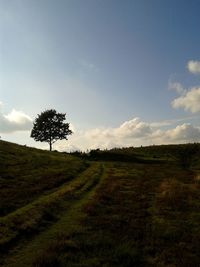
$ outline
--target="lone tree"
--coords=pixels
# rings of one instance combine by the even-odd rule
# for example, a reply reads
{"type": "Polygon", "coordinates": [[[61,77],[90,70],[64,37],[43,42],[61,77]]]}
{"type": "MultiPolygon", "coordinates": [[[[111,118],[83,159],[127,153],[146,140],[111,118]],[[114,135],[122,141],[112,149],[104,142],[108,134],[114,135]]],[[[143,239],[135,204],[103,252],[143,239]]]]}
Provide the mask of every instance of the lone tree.
{"type": "Polygon", "coordinates": [[[33,128],[31,132],[31,137],[35,139],[37,141],[44,142],[48,142],[50,147],[50,152],[52,149],[52,144],[56,142],[57,140],[61,140],[66,139],[67,141],[67,136],[72,134],[72,132],[69,128],[69,123],[64,123],[66,115],[65,113],[58,113],[53,109],[49,109],[51,110],[46,110],[39,115],[38,116],[35,120],[33,126],[33,128]]]}

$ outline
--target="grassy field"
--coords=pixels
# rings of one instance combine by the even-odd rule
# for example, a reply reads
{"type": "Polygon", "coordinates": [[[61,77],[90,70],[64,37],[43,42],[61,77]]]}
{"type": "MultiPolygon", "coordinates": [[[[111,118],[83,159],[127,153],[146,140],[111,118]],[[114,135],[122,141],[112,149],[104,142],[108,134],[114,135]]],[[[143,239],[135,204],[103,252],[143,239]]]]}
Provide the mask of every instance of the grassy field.
{"type": "Polygon", "coordinates": [[[85,267],[138,266],[179,267],[200,266],[200,176],[199,145],[157,146],[142,148],[117,149],[110,151],[94,151],[89,155],[71,155],[55,152],[47,152],[0,141],[1,164],[0,175],[0,206],[1,210],[0,225],[0,266],[24,266],[47,267],[54,266],[85,267]]]}

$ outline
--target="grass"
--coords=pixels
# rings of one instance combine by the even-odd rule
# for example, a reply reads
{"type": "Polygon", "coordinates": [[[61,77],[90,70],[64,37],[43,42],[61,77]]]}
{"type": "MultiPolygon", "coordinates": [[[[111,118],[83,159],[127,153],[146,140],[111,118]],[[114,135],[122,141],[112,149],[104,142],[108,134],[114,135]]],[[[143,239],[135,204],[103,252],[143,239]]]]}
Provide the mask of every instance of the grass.
{"type": "Polygon", "coordinates": [[[9,213],[17,209],[26,205],[36,199],[41,195],[48,193],[65,182],[71,180],[79,173],[88,167],[88,164],[81,160],[72,156],[55,152],[51,153],[41,150],[17,145],[2,141],[0,141],[0,154],[1,158],[0,163],[0,204],[0,216],[4,216],[9,213]]]}
{"type": "MultiPolygon", "coordinates": [[[[193,151],[194,147],[190,145],[164,146],[154,146],[146,148],[112,150],[103,162],[104,151],[100,156],[95,155],[95,162],[88,156],[89,163],[85,161],[86,155],[71,156],[60,153],[52,153],[23,147],[3,142],[4,149],[12,155],[12,145],[14,151],[18,149],[21,156],[20,160],[7,154],[7,160],[3,159],[8,166],[7,173],[14,172],[13,162],[15,161],[16,177],[9,179],[4,168],[1,176],[10,188],[10,180],[16,181],[16,191],[20,188],[17,181],[22,181],[24,174],[30,175],[24,183],[27,188],[29,183],[37,183],[40,189],[38,193],[33,186],[33,195],[27,203],[22,195],[22,205],[17,204],[13,210],[4,214],[0,219],[1,265],[5,267],[48,267],[52,266],[63,267],[113,267],[145,266],[150,267],[178,267],[199,266],[200,258],[199,248],[200,244],[200,182],[199,177],[200,171],[199,152],[195,150],[195,157],[191,154],[192,161],[186,166],[187,159],[181,162],[184,151],[193,151]],[[37,162],[38,166],[35,171],[41,174],[39,183],[31,168],[32,164],[30,159],[28,167],[23,168],[27,163],[19,164],[26,160],[27,154],[37,162]],[[48,167],[47,160],[52,162],[51,168],[53,180],[45,178],[44,174],[48,167]],[[69,166],[69,173],[63,168],[63,163],[69,166]],[[43,179],[46,179],[47,186],[43,187],[44,183],[43,179]],[[60,172],[61,180],[55,173],[60,172]],[[41,156],[41,165],[39,160],[41,156]]],[[[7,195],[7,199],[11,201],[16,197],[7,195]]]]}

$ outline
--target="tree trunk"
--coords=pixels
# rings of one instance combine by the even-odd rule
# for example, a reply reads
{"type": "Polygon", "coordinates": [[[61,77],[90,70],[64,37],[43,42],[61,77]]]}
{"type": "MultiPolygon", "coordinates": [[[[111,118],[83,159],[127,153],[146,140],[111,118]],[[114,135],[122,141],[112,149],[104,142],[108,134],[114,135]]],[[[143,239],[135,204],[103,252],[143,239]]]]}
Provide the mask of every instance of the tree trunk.
{"type": "Polygon", "coordinates": [[[50,129],[50,144],[49,142],[50,146],[50,151],[52,151],[52,141],[51,130],[51,126],[50,129]]]}
{"type": "Polygon", "coordinates": [[[52,151],[52,142],[50,141],[49,145],[50,143],[50,151],[52,151]]]}

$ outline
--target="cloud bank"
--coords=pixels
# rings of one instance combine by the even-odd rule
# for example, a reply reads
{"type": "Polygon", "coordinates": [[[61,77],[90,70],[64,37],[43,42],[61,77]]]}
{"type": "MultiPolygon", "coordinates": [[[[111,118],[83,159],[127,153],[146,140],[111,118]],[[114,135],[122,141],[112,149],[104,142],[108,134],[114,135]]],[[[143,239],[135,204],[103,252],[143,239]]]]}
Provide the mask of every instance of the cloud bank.
{"type": "MultiPolygon", "coordinates": [[[[61,141],[55,144],[54,148],[61,151],[69,151],[93,149],[99,148],[102,149],[110,149],[116,147],[141,146],[139,145],[165,144],[195,142],[200,141],[200,129],[197,127],[189,123],[184,123],[171,128],[172,129],[163,130],[161,125],[170,125],[170,121],[159,122],[149,123],[143,121],[137,117],[130,120],[125,121],[118,127],[109,128],[101,127],[84,131],[79,131],[74,128],[74,135],[69,138],[69,141],[65,142],[61,141]]],[[[171,126],[176,122],[172,121],[171,126]]]]}
{"type": "Polygon", "coordinates": [[[12,109],[12,111],[10,113],[6,114],[3,113],[3,105],[1,101],[0,104],[0,133],[12,133],[18,131],[23,131],[30,130],[32,127],[32,120],[28,115],[21,111],[16,111],[18,110],[12,109]]]}

